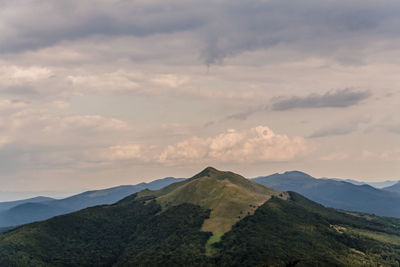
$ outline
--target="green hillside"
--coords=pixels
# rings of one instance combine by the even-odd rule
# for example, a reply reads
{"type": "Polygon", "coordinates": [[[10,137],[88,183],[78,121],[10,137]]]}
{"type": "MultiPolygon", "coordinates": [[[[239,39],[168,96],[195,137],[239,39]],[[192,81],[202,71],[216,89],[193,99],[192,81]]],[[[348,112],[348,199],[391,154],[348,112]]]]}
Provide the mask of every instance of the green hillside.
{"type": "Polygon", "coordinates": [[[210,218],[205,221],[202,227],[202,231],[211,232],[220,235],[230,230],[232,225],[249,214],[253,214],[255,209],[274,196],[284,199],[289,198],[287,193],[269,188],[250,181],[235,173],[219,171],[211,167],[207,167],[204,171],[185,181],[167,186],[166,188],[156,191],[146,191],[138,194],[140,196],[155,196],[157,201],[165,210],[172,206],[176,206],[183,203],[190,203],[211,210],[210,218]]]}
{"type": "Polygon", "coordinates": [[[400,220],[357,213],[350,213],[326,208],[292,192],[281,192],[252,183],[240,176],[229,172],[221,172],[212,168],[208,168],[196,176],[157,191],[146,190],[128,197],[115,204],[94,207],[73,213],[56,217],[47,221],[25,225],[0,234],[0,266],[381,266],[400,266],[400,220]]]}

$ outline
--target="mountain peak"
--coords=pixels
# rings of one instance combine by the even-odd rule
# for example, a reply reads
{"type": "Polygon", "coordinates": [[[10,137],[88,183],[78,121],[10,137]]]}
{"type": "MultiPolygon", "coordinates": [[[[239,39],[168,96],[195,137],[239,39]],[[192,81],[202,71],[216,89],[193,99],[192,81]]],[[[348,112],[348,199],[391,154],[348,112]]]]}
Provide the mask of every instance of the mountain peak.
{"type": "Polygon", "coordinates": [[[212,167],[208,167],[191,178],[181,182],[173,184],[158,191],[146,192],[141,192],[137,197],[152,195],[156,197],[156,201],[161,204],[164,210],[185,203],[195,204],[211,211],[210,218],[205,221],[202,228],[203,231],[213,232],[215,234],[222,234],[230,230],[233,224],[240,220],[248,215],[253,214],[257,208],[273,196],[279,197],[285,200],[290,196],[285,192],[266,187],[251,181],[236,173],[225,171],[220,171],[212,167]]]}
{"type": "Polygon", "coordinates": [[[198,178],[207,176],[210,177],[210,176],[223,173],[224,172],[220,171],[213,167],[209,166],[210,167],[207,167],[199,173],[192,177],[193,178],[198,178]]]}
{"type": "Polygon", "coordinates": [[[312,177],[308,174],[300,171],[295,170],[293,171],[286,171],[284,174],[288,175],[297,176],[312,177]]]}

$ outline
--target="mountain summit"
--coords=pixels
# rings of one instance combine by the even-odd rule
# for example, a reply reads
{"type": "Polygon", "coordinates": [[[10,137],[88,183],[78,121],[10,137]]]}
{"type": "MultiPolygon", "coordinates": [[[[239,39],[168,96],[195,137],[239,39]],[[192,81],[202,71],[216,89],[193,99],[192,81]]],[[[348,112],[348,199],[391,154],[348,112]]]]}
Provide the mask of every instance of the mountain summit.
{"type": "Polygon", "coordinates": [[[140,192],[137,197],[151,196],[155,196],[158,203],[162,206],[164,210],[172,206],[177,206],[184,203],[190,203],[212,211],[209,218],[205,220],[201,230],[207,232],[212,232],[215,236],[210,240],[217,241],[222,234],[228,232],[235,223],[247,216],[253,214],[256,209],[267,201],[273,196],[283,199],[288,199],[290,194],[278,190],[272,189],[249,180],[240,175],[226,171],[220,171],[212,167],[208,167],[191,178],[184,181],[172,184],[158,191],[152,191],[148,190],[140,192]]]}

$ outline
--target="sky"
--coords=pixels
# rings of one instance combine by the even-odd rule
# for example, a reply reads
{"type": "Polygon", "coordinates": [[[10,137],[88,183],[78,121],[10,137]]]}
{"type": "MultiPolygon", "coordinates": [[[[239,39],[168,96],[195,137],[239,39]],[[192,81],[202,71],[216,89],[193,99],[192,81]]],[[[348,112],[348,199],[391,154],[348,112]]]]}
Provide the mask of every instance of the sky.
{"type": "Polygon", "coordinates": [[[324,1],[316,0],[199,0],[72,0],[68,1],[0,0],[0,197],[13,192],[75,192],[124,184],[134,184],[168,176],[190,177],[207,166],[238,172],[247,178],[298,169],[317,177],[337,177],[368,181],[376,181],[400,179],[400,17],[400,2],[396,0],[373,1],[369,0],[324,1]]]}

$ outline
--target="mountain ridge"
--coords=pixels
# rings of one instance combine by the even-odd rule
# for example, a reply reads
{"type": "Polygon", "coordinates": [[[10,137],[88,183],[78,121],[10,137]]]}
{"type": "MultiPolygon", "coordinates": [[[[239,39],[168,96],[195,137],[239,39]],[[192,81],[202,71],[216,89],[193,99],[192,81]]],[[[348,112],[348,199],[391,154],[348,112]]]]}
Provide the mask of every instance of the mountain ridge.
{"type": "MultiPolygon", "coordinates": [[[[213,233],[204,231],[203,225],[211,216],[212,210],[208,204],[197,205],[198,196],[204,196],[209,199],[225,191],[228,186],[220,186],[217,191],[208,190],[208,182],[212,181],[215,186],[229,182],[241,187],[241,193],[247,190],[246,185],[265,188],[250,181],[244,181],[242,176],[226,172],[218,174],[202,175],[169,186],[158,191],[145,190],[129,196],[111,205],[104,205],[87,208],[76,212],[55,217],[46,221],[27,224],[0,234],[0,266],[183,266],[362,266],[396,266],[400,261],[400,220],[359,213],[344,212],[325,207],[293,192],[287,192],[287,199],[269,193],[270,198],[255,209],[252,214],[247,214],[234,223],[230,230],[212,242],[213,233]],[[167,200],[176,201],[168,206],[162,206],[164,202],[158,198],[168,196],[167,200]],[[192,198],[180,201],[182,190],[189,194],[192,198]],[[196,184],[198,195],[189,190],[196,184]]],[[[220,202],[229,201],[229,195],[224,195],[220,202]]],[[[281,191],[266,188],[276,193],[281,191]]]]}
{"type": "Polygon", "coordinates": [[[56,199],[48,197],[42,196],[39,196],[35,197],[26,199],[11,201],[0,202],[0,212],[5,210],[10,209],[18,205],[25,203],[37,203],[55,200],[56,199]]]}
{"type": "Polygon", "coordinates": [[[76,211],[81,209],[93,206],[114,203],[122,199],[127,196],[147,188],[159,189],[171,183],[183,180],[183,178],[177,178],[167,177],[162,179],[158,179],[148,183],[142,183],[135,185],[124,185],[98,190],[90,190],[62,199],[52,199],[48,201],[40,202],[29,202],[29,200],[21,200],[20,202],[22,206],[16,205],[12,206],[11,208],[0,211],[0,227],[6,227],[15,226],[36,221],[39,221],[63,214],[76,211]]]}
{"type": "MultiPolygon", "coordinates": [[[[382,189],[378,189],[362,183],[356,186],[341,179],[315,178],[305,172],[294,170],[250,179],[273,188],[280,189],[284,191],[295,191],[317,202],[332,207],[352,211],[364,212],[387,216],[400,217],[400,209],[389,203],[400,203],[400,198],[395,190],[389,189],[395,187],[389,187],[382,189]],[[270,178],[275,176],[275,182],[271,181],[265,182],[266,177],[270,178]],[[282,179],[286,176],[292,180],[282,179]]],[[[0,227],[8,227],[46,219],[58,215],[74,211],[91,206],[113,203],[131,194],[139,191],[145,188],[158,189],[178,181],[184,181],[195,177],[186,179],[180,178],[167,177],[162,179],[157,180],[147,183],[140,183],[136,185],[123,185],[115,187],[98,190],[91,190],[59,200],[45,198],[41,197],[9,202],[0,202],[0,227]],[[25,209],[22,208],[27,206],[22,206],[16,210],[11,208],[27,202],[40,203],[32,205],[25,209]]],[[[218,170],[214,168],[210,167],[205,169],[196,175],[205,176],[209,175],[218,170]]],[[[172,189],[179,184],[171,186],[172,189]]]]}
{"type": "Polygon", "coordinates": [[[382,189],[390,192],[399,193],[400,193],[400,181],[390,186],[386,187],[385,187],[382,189]]]}
{"type": "Polygon", "coordinates": [[[329,207],[351,211],[370,213],[383,216],[400,217],[400,194],[379,189],[366,184],[360,185],[356,185],[343,181],[339,181],[332,179],[318,179],[306,174],[304,175],[297,172],[286,172],[281,174],[277,173],[271,175],[258,177],[250,179],[263,185],[285,191],[294,191],[314,201],[329,207]]]}

